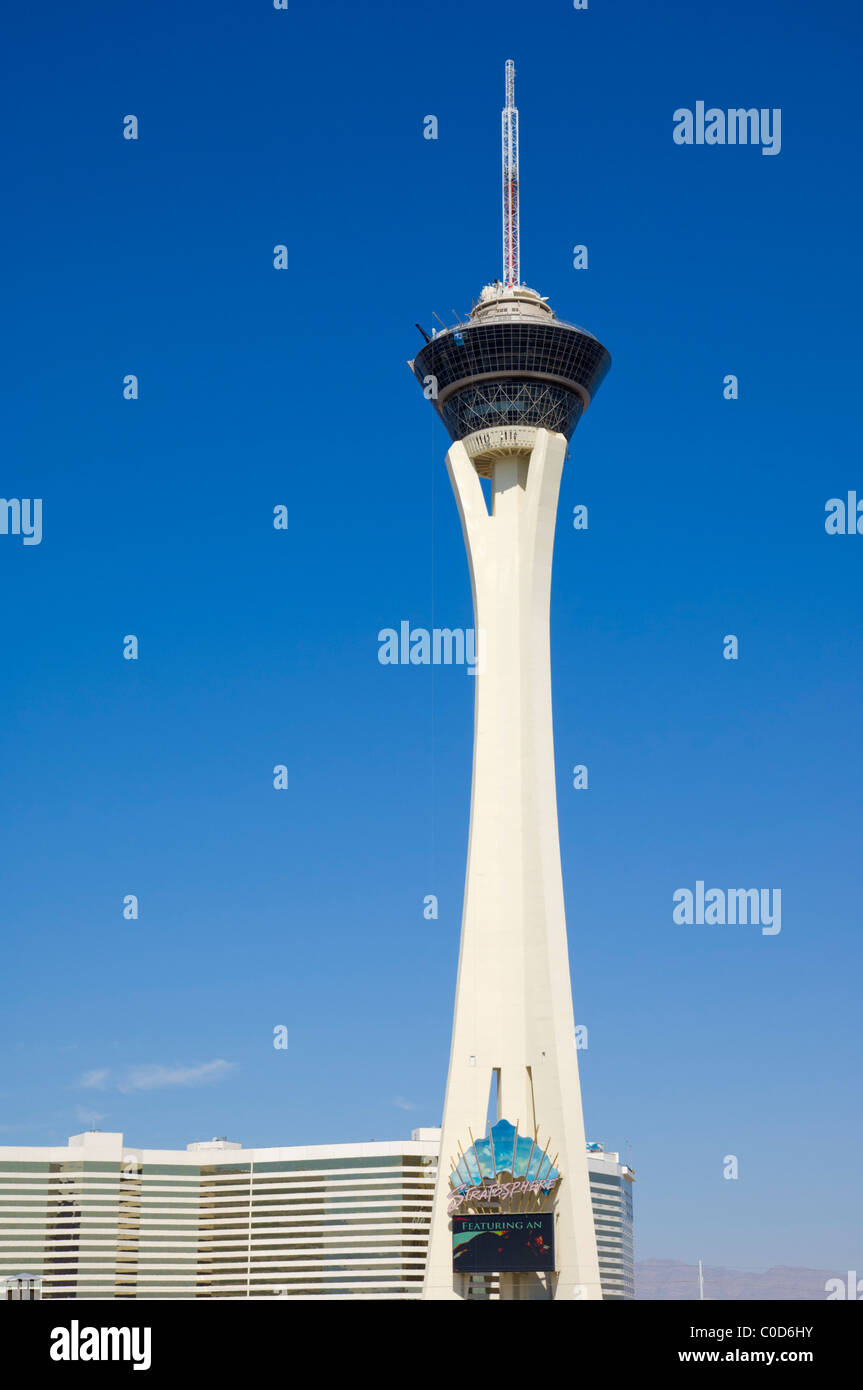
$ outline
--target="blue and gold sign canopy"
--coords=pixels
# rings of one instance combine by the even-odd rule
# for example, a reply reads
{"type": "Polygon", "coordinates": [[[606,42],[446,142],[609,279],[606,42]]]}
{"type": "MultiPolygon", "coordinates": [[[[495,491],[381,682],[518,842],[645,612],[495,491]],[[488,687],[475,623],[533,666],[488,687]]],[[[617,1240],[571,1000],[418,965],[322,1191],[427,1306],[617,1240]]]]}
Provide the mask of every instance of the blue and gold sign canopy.
{"type": "Polygon", "coordinates": [[[517,1126],[501,1118],[489,1129],[487,1138],[474,1141],[462,1155],[450,1175],[451,1185],[455,1188],[471,1185],[480,1186],[486,1181],[494,1182],[505,1174],[532,1182],[537,1181],[552,1184],[561,1176],[536,1140],[524,1135],[518,1135],[517,1126]]]}

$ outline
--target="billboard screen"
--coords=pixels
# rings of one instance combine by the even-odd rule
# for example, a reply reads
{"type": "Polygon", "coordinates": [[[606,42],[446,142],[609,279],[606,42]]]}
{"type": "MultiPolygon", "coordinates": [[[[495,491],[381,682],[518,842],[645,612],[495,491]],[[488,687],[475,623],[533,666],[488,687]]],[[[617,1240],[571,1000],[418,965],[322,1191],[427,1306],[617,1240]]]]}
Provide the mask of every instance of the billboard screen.
{"type": "Polygon", "coordinates": [[[554,1272],[554,1213],[549,1213],[524,1214],[454,1215],[452,1219],[453,1239],[453,1272],[458,1273],[554,1272]]]}

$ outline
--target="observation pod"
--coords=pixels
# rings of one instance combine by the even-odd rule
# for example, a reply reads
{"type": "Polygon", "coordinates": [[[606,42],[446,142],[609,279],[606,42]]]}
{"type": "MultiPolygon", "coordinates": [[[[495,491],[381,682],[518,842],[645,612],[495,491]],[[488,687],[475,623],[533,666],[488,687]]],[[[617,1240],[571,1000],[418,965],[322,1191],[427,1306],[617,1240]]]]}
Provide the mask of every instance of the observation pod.
{"type": "Polygon", "coordinates": [[[587,330],[558,320],[546,299],[524,285],[507,286],[497,283],[484,287],[467,323],[438,332],[421,350],[409,366],[434,405],[453,441],[461,441],[479,474],[488,475],[493,460],[531,451],[539,427],[570,439],[581,416],[609,371],[612,359],[604,346],[587,330]]]}

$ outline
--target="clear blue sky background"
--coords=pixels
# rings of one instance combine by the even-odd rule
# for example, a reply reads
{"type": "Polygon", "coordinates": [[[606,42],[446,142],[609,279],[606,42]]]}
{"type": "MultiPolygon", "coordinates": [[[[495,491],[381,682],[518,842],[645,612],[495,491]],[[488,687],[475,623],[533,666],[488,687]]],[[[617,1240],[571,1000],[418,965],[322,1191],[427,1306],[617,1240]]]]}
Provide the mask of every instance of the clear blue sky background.
{"type": "Polygon", "coordinates": [[[863,484],[860,456],[860,21],[854,4],[735,0],[721,7],[605,1],[411,5],[227,3],[69,6],[52,0],[8,18],[1,126],[5,151],[3,496],[44,498],[43,544],[0,536],[3,1044],[1,1143],[57,1143],[91,1123],[153,1148],[224,1133],[251,1146],[389,1138],[439,1121],[449,1044],[468,822],[474,684],[462,669],[381,667],[376,634],[385,625],[470,626],[468,567],[443,461],[447,437],[405,367],[434,311],[450,322],[499,271],[499,134],[505,58],[515,58],[521,125],[523,278],[609,345],[614,368],[578,431],[562,487],[551,619],[561,835],[577,1020],[590,1027],[582,1065],[587,1131],[635,1163],[638,1254],[758,1268],[777,1263],[860,1269],[861,538],[826,536],[824,502],[863,484]],[[674,925],[671,893],[696,883],[782,888],[783,932],[674,925]],[[674,145],[671,113],[700,99],[718,107],[782,107],[782,152],[674,145]],[[219,1062],[198,1084],[147,1084],[219,1062]],[[577,502],[589,505],[590,530],[579,535],[568,521],[577,502]],[[571,790],[572,764],[589,765],[589,791],[571,790]],[[122,920],[124,894],[140,895],[140,920],[122,920]],[[139,635],[140,661],[122,660],[124,634],[139,635]],[[122,400],[124,374],[140,376],[140,400],[122,400]],[[724,634],[739,635],[740,660],[722,660],[724,634]],[[740,400],[723,401],[724,374],[739,375],[740,400]],[[271,528],[276,503],[290,507],[287,534],[271,528]],[[574,244],[589,245],[589,271],[572,269],[574,244]],[[289,245],[289,271],[273,270],[273,245],[289,245]],[[272,789],[274,764],[289,766],[289,791],[272,789]],[[423,920],[426,893],[440,895],[440,919],[423,920]],[[121,138],[126,113],[141,121],[137,143],[121,138]],[[739,1156],[739,1180],[722,1179],[724,1155],[739,1156]],[[439,116],[439,140],[422,139],[425,115],[439,116]],[[275,1025],[289,1028],[289,1051],[273,1050],[275,1025]]]}

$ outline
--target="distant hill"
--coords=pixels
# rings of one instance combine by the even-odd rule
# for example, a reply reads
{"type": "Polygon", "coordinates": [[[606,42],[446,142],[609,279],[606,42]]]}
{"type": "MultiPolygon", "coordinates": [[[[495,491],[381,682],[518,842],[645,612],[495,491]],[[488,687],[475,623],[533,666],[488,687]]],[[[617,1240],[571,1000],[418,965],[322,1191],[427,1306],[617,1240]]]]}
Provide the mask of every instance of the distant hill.
{"type": "MultiPolygon", "coordinates": [[[[847,1271],[830,1271],[780,1266],[762,1272],[740,1271],[726,1268],[705,1266],[703,1270],[705,1300],[754,1300],[823,1301],[828,1297],[825,1288],[827,1280],[838,1277],[845,1279],[847,1271]]],[[[653,1259],[636,1263],[636,1298],[640,1300],[699,1300],[697,1267],[677,1261],[653,1259]]]]}

